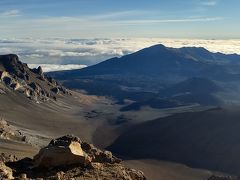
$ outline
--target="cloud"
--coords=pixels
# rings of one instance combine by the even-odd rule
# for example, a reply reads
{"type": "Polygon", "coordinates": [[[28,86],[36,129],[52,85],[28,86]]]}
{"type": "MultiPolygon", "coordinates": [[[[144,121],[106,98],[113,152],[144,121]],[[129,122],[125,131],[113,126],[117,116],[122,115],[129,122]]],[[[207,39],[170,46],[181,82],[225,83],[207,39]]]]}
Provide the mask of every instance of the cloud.
{"type": "MultiPolygon", "coordinates": [[[[74,65],[87,65],[87,66],[98,63],[104,60],[114,57],[119,57],[127,54],[132,53],[141,49],[147,47],[157,44],[164,44],[165,46],[178,48],[181,47],[193,46],[196,47],[204,47],[209,50],[213,52],[220,52],[228,54],[236,53],[240,54],[240,40],[213,40],[191,39],[173,39],[151,38],[132,38],[94,39],[68,39],[62,38],[36,39],[29,38],[25,39],[4,39],[0,40],[0,54],[14,53],[19,55],[21,60],[27,63],[32,64],[53,64],[52,69],[56,70],[56,68],[63,68],[63,67],[57,67],[56,64],[63,65],[73,64],[74,65]]],[[[63,66],[66,68],[72,68],[72,66],[63,66]]],[[[51,69],[47,69],[48,72],[51,69]]]]}
{"type": "Polygon", "coordinates": [[[217,1],[215,0],[206,0],[208,1],[204,0],[206,1],[202,1],[200,4],[204,6],[216,6],[217,5],[217,1]]]}
{"type": "Polygon", "coordinates": [[[14,10],[3,11],[5,12],[0,13],[0,17],[14,17],[21,16],[21,11],[16,9],[12,9],[14,10]]]}
{"type": "Polygon", "coordinates": [[[48,72],[57,71],[66,70],[81,69],[87,67],[86,65],[69,64],[67,65],[51,64],[29,64],[27,65],[31,68],[36,68],[40,66],[41,66],[44,72],[48,72]]]}
{"type": "MultiPolygon", "coordinates": [[[[195,31],[203,28],[202,21],[209,24],[203,27],[208,29],[211,25],[209,22],[224,20],[224,18],[220,16],[199,16],[195,19],[193,15],[182,16],[172,15],[177,12],[172,12],[167,15],[160,11],[125,11],[102,13],[94,15],[64,16],[23,16],[19,18],[13,19],[10,21],[6,18],[0,18],[1,26],[0,33],[2,37],[12,37],[12,33],[17,37],[57,37],[63,37],[67,38],[76,37],[133,37],[147,37],[155,35],[164,37],[168,36],[175,37],[187,37],[196,36],[195,31]],[[178,26],[185,23],[194,24],[197,26],[190,26],[189,28],[185,28],[184,32],[181,30],[182,26],[178,26]],[[162,31],[158,31],[160,27],[162,31]]],[[[198,36],[209,37],[207,36],[216,37],[216,33],[211,30],[209,34],[203,31],[199,31],[198,36]]],[[[8,15],[12,14],[16,15],[22,13],[15,9],[15,12],[7,13],[8,15]]]]}
{"type": "Polygon", "coordinates": [[[132,20],[120,21],[116,23],[120,24],[118,23],[122,24],[131,25],[144,24],[148,24],[165,23],[185,23],[202,22],[206,22],[222,20],[224,18],[220,17],[207,17],[205,18],[190,18],[174,19],[162,19],[146,20],[132,20]]]}
{"type": "MultiPolygon", "coordinates": [[[[57,25],[63,26],[64,24],[69,26],[70,27],[76,27],[82,29],[88,29],[88,30],[94,27],[110,27],[114,25],[119,27],[122,26],[135,25],[139,25],[162,23],[184,23],[205,22],[222,20],[224,18],[220,17],[212,17],[190,18],[186,18],[164,19],[158,18],[160,19],[154,19],[138,18],[140,17],[144,17],[144,14],[141,15],[136,17],[132,17],[131,20],[127,20],[123,18],[122,19],[122,15],[117,18],[117,12],[115,15],[109,14],[97,16],[75,17],[56,17],[58,18],[53,17],[38,19],[33,20],[31,23],[38,24],[42,26],[44,25],[53,26],[59,26],[57,25]],[[79,24],[84,24],[85,27],[83,27],[79,24]]],[[[123,13],[119,13],[119,15],[121,14],[125,14],[123,13]]]]}

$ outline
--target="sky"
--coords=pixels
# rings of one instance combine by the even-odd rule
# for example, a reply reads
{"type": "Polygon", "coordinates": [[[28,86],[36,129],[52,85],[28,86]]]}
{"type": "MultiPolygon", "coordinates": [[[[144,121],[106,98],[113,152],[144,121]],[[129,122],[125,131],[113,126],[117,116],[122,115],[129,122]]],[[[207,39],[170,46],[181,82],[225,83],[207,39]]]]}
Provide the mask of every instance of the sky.
{"type": "Polygon", "coordinates": [[[146,47],[157,44],[163,44],[170,47],[175,47],[192,46],[203,47],[213,52],[220,52],[229,54],[236,53],[240,54],[240,25],[239,21],[240,17],[240,0],[123,0],[119,1],[113,0],[0,0],[0,54],[4,54],[13,53],[18,55],[21,61],[28,63],[30,67],[35,67],[41,64],[45,71],[72,69],[80,68],[98,63],[107,59],[114,57],[119,57],[139,50],[146,47]]]}
{"type": "Polygon", "coordinates": [[[0,0],[0,38],[24,38],[28,37],[35,38],[47,38],[51,37],[72,38],[97,38],[136,37],[141,38],[145,37],[168,38],[194,38],[217,39],[240,39],[240,25],[239,21],[240,15],[240,0],[146,0],[123,0],[119,1],[111,0],[0,0]]]}

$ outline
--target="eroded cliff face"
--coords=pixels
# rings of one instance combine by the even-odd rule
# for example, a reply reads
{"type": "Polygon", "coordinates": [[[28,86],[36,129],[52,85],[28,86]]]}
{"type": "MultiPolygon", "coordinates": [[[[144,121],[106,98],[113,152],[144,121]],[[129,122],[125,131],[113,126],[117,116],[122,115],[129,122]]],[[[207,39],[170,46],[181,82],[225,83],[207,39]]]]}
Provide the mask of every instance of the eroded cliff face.
{"type": "Polygon", "coordinates": [[[58,83],[52,78],[44,75],[41,66],[36,69],[30,69],[27,64],[23,63],[19,60],[18,56],[14,54],[10,54],[8,55],[1,55],[0,58],[0,94],[5,94],[10,91],[15,91],[23,94],[27,97],[33,100],[38,101],[46,101],[50,99],[56,100],[58,96],[67,95],[72,94],[65,88],[58,83]]]}

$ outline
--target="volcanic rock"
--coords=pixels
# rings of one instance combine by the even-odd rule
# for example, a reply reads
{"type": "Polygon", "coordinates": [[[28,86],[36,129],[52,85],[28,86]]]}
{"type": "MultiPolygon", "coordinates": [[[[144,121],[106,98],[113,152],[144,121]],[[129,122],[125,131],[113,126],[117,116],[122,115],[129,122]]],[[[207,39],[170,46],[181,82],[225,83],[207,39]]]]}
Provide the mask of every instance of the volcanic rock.
{"type": "Polygon", "coordinates": [[[144,180],[146,179],[143,172],[125,167],[121,164],[119,159],[113,156],[111,152],[103,151],[95,147],[91,144],[82,141],[77,137],[70,135],[68,135],[52,140],[46,147],[41,149],[39,153],[35,156],[33,160],[29,158],[26,158],[22,160],[10,163],[5,163],[14,170],[14,176],[20,178],[24,173],[24,177],[31,179],[36,179],[40,178],[47,179],[82,179],[86,180],[99,179],[106,179],[117,180],[121,179],[130,180],[144,180]]]}
{"type": "Polygon", "coordinates": [[[2,89],[0,89],[0,94],[6,94],[6,92],[2,89]]]}
{"type": "Polygon", "coordinates": [[[55,87],[50,90],[56,94],[57,94],[59,93],[59,89],[56,87],[55,87]]]}
{"type": "Polygon", "coordinates": [[[75,164],[81,164],[82,166],[86,166],[90,164],[91,160],[91,158],[82,150],[80,142],[77,139],[69,137],[64,137],[57,139],[50,142],[50,144],[46,147],[40,150],[40,151],[34,158],[34,167],[39,167],[50,168],[54,167],[70,165],[75,164]]]}
{"type": "Polygon", "coordinates": [[[66,89],[57,83],[53,78],[48,78],[50,77],[45,78],[42,68],[39,66],[40,67],[34,69],[30,69],[26,64],[19,61],[18,55],[10,54],[8,55],[1,55],[0,58],[0,83],[10,90],[11,90],[19,92],[23,94],[30,99],[35,100],[36,102],[49,100],[50,99],[56,100],[58,96],[64,95],[67,94],[71,95],[70,94],[67,89],[66,89]]]}
{"type": "Polygon", "coordinates": [[[37,68],[32,69],[32,73],[33,72],[40,75],[41,76],[43,76],[43,71],[41,66],[40,66],[37,68]]]}

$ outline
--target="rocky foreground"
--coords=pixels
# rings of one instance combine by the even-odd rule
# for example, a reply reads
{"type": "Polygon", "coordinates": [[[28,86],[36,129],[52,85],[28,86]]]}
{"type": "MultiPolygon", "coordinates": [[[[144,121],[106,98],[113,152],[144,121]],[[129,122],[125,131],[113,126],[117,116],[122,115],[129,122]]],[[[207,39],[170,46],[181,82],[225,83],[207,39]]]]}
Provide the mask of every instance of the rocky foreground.
{"type": "Polygon", "coordinates": [[[15,156],[7,156],[3,154],[0,157],[0,179],[81,179],[85,180],[89,179],[112,179],[135,180],[142,180],[146,179],[143,172],[125,167],[121,164],[121,160],[113,156],[111,152],[98,149],[91,144],[82,141],[77,137],[72,136],[68,135],[52,140],[47,147],[41,149],[37,155],[33,159],[29,158],[25,158],[21,160],[16,160],[15,156]]]}

